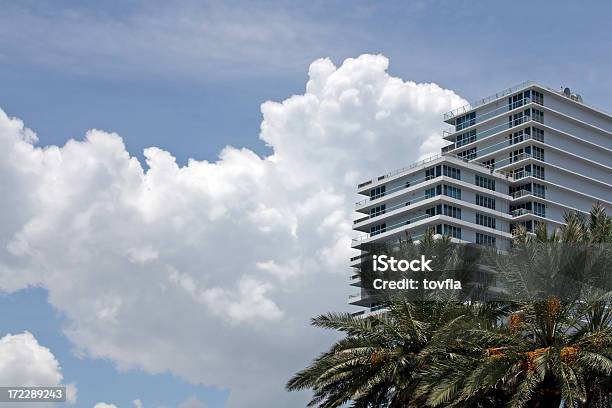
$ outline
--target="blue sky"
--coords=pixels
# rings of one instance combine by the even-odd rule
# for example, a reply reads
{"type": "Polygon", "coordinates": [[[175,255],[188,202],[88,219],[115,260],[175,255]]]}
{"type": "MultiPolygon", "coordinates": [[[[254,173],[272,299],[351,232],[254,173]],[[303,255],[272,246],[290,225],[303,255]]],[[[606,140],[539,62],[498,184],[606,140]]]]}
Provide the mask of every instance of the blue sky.
{"type": "MultiPolygon", "coordinates": [[[[256,137],[261,119],[259,105],[266,100],[278,100],[303,91],[308,64],[317,58],[328,56],[338,64],[345,58],[366,53],[381,53],[390,58],[390,73],[409,80],[433,82],[456,91],[470,101],[531,78],[553,87],[564,85],[576,88],[588,102],[612,111],[609,96],[612,86],[608,68],[612,62],[612,37],[606,29],[612,6],[606,1],[588,3],[589,7],[570,1],[541,2],[523,1],[504,2],[434,1],[396,2],[344,2],[324,1],[302,2],[223,2],[224,6],[194,2],[80,2],[16,2],[9,5],[2,18],[12,23],[0,30],[0,69],[2,106],[9,114],[18,115],[42,136],[41,143],[61,143],[71,137],[79,138],[91,127],[120,132],[134,154],[151,145],[173,150],[181,162],[190,157],[211,160],[225,144],[248,147],[262,153],[268,151],[256,137]],[[228,55],[207,56],[206,47],[201,54],[185,52],[161,53],[150,61],[138,53],[148,53],[149,48],[121,42],[124,31],[112,25],[145,15],[159,15],[175,27],[164,35],[192,41],[184,46],[208,41],[208,37],[194,38],[175,21],[171,10],[197,10],[196,16],[214,14],[218,24],[251,21],[254,30],[279,20],[290,26],[297,21],[291,40],[277,44],[272,37],[253,43],[252,53],[262,55],[251,62],[236,39],[226,39],[228,55]],[[107,33],[111,44],[101,53],[95,53],[97,44],[74,38],[79,29],[67,30],[59,15],[76,25],[73,20],[84,19],[107,33]],[[30,22],[43,22],[47,30],[31,30],[30,22]],[[260,21],[247,18],[251,10],[260,21]],[[167,55],[177,57],[179,61],[166,60],[167,55]],[[284,47],[270,53],[270,47],[284,47]]],[[[145,25],[142,30],[155,30],[155,25],[145,25]]],[[[287,34],[284,29],[268,35],[287,34]]]]}
{"type": "MultiPolygon", "coordinates": [[[[258,137],[261,120],[260,104],[267,100],[281,101],[293,94],[303,93],[309,64],[318,57],[330,57],[338,66],[345,58],[367,53],[382,53],[390,59],[389,73],[407,80],[438,83],[471,101],[530,78],[552,87],[570,86],[582,95],[585,102],[612,112],[612,36],[609,29],[611,2],[544,2],[522,1],[505,2],[433,1],[404,2],[328,1],[296,2],[118,2],[21,1],[4,4],[0,22],[0,107],[37,132],[41,145],[63,144],[70,138],[81,139],[88,129],[95,128],[120,133],[130,153],[142,159],[142,149],[153,145],[172,152],[182,164],[189,158],[214,161],[224,146],[246,147],[263,156],[271,151],[258,137]]],[[[45,289],[30,289],[0,297],[3,316],[0,333],[30,330],[42,345],[50,348],[61,363],[66,381],[79,385],[79,406],[89,407],[102,400],[129,407],[133,399],[140,398],[146,407],[161,406],[174,407],[194,395],[211,407],[222,407],[229,391],[193,385],[170,374],[150,375],[135,369],[120,373],[110,361],[76,357],[69,340],[61,334],[67,320],[47,303],[45,289]]]]}

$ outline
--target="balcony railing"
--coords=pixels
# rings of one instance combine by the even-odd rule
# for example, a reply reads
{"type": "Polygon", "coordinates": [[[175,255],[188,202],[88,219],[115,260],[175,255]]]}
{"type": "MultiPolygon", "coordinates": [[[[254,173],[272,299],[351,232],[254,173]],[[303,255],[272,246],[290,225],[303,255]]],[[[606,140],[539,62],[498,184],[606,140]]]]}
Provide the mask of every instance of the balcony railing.
{"type": "Polygon", "coordinates": [[[527,195],[532,194],[532,192],[524,189],[520,189],[522,190],[516,191],[511,195],[513,199],[517,199],[527,195]]]}
{"type": "Polygon", "coordinates": [[[424,195],[417,197],[407,201],[396,204],[392,206],[386,207],[385,211],[384,211],[360,218],[354,221],[354,225],[355,224],[387,214],[399,208],[402,208],[419,202],[432,197],[427,195],[424,195]]]}
{"type": "Polygon", "coordinates": [[[545,199],[545,195],[535,192],[524,189],[523,189],[516,191],[512,194],[511,195],[513,199],[517,199],[525,196],[532,195],[532,196],[540,198],[545,199]]]}
{"type": "Polygon", "coordinates": [[[533,212],[534,211],[523,208],[521,208],[508,212],[514,217],[516,217],[528,214],[533,214],[533,212]]]}
{"type": "Polygon", "coordinates": [[[447,120],[459,115],[461,115],[488,103],[492,101],[513,93],[523,88],[525,88],[535,83],[532,81],[525,81],[525,82],[496,93],[487,97],[478,100],[453,110],[445,114],[444,115],[444,120],[447,120]]]}
{"type": "Polygon", "coordinates": [[[453,127],[449,127],[447,130],[447,133],[454,133],[459,132],[467,128],[483,122],[491,118],[511,111],[518,108],[526,105],[533,101],[532,99],[527,97],[511,103],[480,113],[473,120],[469,120],[453,127]]]}
{"type": "MultiPolygon", "coordinates": [[[[355,203],[355,208],[359,209],[363,207],[372,201],[392,193],[405,189],[416,186],[425,181],[426,181],[439,177],[437,176],[428,176],[413,180],[410,180],[410,185],[400,185],[392,189],[387,190],[383,193],[366,198],[355,203]]],[[[470,161],[470,159],[460,157],[453,154],[449,154],[445,156],[456,158],[470,164],[481,167],[485,169],[490,172],[492,169],[492,167],[478,162],[470,161]]],[[[500,173],[505,175],[507,179],[513,180],[512,174],[500,173]]],[[[413,202],[415,201],[411,200],[413,202]]]]}
{"type": "Polygon", "coordinates": [[[417,185],[425,181],[435,178],[435,176],[427,176],[423,177],[413,180],[406,181],[410,184],[403,184],[391,189],[387,190],[383,193],[377,194],[364,199],[359,201],[355,203],[355,207],[358,208],[362,207],[368,203],[386,195],[417,185]]]}
{"type": "Polygon", "coordinates": [[[352,239],[353,244],[358,243],[364,240],[377,235],[394,230],[410,224],[417,221],[428,218],[432,217],[432,215],[426,214],[419,216],[412,219],[402,221],[391,225],[379,231],[368,233],[362,235],[352,239]]]}
{"type": "MultiPolygon", "coordinates": [[[[395,176],[399,174],[407,172],[419,166],[435,160],[443,156],[439,153],[434,155],[433,155],[411,164],[411,165],[400,168],[392,171],[376,178],[376,181],[378,181],[395,176]]],[[[359,184],[358,188],[371,184],[375,181],[372,179],[359,184]]]]}
{"type": "MultiPolygon", "coordinates": [[[[483,131],[476,132],[476,134],[473,138],[469,143],[462,144],[454,143],[455,148],[461,147],[468,144],[484,138],[489,136],[503,131],[509,129],[519,126],[532,120],[531,116],[523,116],[513,121],[508,123],[503,123],[490,128],[483,131]]],[[[443,137],[447,137],[457,133],[445,130],[443,132],[443,137]]]]}

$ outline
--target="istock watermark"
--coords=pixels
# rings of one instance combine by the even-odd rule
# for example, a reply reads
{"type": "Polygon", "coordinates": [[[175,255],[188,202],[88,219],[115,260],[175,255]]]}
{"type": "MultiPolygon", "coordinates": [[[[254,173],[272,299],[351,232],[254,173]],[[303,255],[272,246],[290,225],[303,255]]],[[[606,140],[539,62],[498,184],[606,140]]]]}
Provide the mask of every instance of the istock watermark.
{"type": "MultiPolygon", "coordinates": [[[[444,279],[440,280],[420,278],[420,279],[407,278],[399,275],[396,279],[389,279],[377,278],[372,280],[372,288],[376,290],[416,290],[420,289],[431,290],[461,290],[462,286],[461,281],[453,279],[444,279]]],[[[428,259],[422,254],[419,259],[406,260],[408,259],[396,259],[395,257],[386,255],[373,255],[372,260],[372,271],[375,272],[434,272],[431,266],[433,259],[428,259]]]]}
{"type": "Polygon", "coordinates": [[[420,259],[409,260],[403,259],[397,259],[392,256],[382,255],[373,255],[373,271],[380,272],[392,271],[393,272],[403,272],[410,271],[419,272],[432,271],[430,264],[433,260],[427,258],[422,254],[420,259]]]}

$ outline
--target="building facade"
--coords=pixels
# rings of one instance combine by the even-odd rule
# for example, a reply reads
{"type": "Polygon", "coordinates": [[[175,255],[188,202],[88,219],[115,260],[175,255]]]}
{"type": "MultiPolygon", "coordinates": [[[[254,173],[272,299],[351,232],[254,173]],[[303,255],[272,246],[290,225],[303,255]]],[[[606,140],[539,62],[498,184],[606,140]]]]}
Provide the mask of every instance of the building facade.
{"type": "MultiPolygon", "coordinates": [[[[532,233],[540,222],[546,223],[550,232],[562,225],[565,212],[576,211],[587,214],[596,202],[601,203],[612,213],[612,115],[583,103],[581,97],[566,88],[559,91],[528,81],[447,113],[443,120],[450,126],[441,136],[450,143],[437,155],[359,184],[358,193],[365,196],[355,207],[360,216],[353,222],[353,229],[361,234],[352,240],[352,247],[362,252],[351,259],[351,267],[359,268],[368,244],[395,241],[408,234],[416,241],[431,227],[439,235],[450,235],[454,241],[490,245],[502,249],[508,246],[516,227],[521,224],[532,233]]],[[[349,303],[373,310],[378,308],[362,291],[349,297],[349,303]]],[[[355,270],[351,277],[351,285],[360,288],[359,277],[355,270]]]]}

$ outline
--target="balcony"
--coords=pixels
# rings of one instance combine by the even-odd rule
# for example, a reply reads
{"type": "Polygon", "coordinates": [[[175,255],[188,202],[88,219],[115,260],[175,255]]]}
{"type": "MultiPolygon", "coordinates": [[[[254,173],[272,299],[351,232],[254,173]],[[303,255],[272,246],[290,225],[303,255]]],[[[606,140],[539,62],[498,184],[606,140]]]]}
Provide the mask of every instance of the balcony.
{"type": "MultiPolygon", "coordinates": [[[[422,183],[445,175],[441,176],[427,176],[413,180],[412,179],[408,185],[400,185],[383,193],[366,198],[355,203],[355,209],[358,210],[364,207],[373,201],[384,196],[406,189],[417,186],[422,183]]],[[[493,169],[489,166],[478,162],[473,162],[468,159],[459,157],[452,154],[448,154],[445,156],[451,157],[481,168],[486,169],[487,172],[491,173],[493,169]]],[[[363,217],[353,222],[357,225],[357,221],[362,222],[367,218],[363,217]]],[[[512,181],[512,177],[508,174],[504,174],[506,178],[512,181]]],[[[410,200],[411,204],[422,198],[420,196],[419,198],[410,200]]],[[[470,184],[475,184],[466,180],[461,180],[470,184]]],[[[386,211],[391,210],[388,207],[386,211]]]]}
{"type": "Polygon", "coordinates": [[[359,244],[362,241],[383,233],[389,232],[402,227],[421,220],[432,217],[432,215],[426,214],[407,220],[404,220],[400,222],[390,225],[385,228],[375,232],[369,233],[364,234],[352,239],[352,244],[355,245],[359,244]]]}
{"type": "MultiPolygon", "coordinates": [[[[392,171],[391,172],[378,177],[375,179],[378,181],[393,177],[401,174],[406,173],[415,168],[428,163],[436,160],[442,157],[442,154],[435,154],[412,164],[392,171]]],[[[375,180],[373,179],[358,184],[358,190],[365,186],[372,184],[375,180]]]]}
{"type": "Polygon", "coordinates": [[[520,189],[522,190],[516,191],[511,195],[513,199],[517,199],[522,197],[525,196],[532,194],[532,192],[524,189],[520,189]]]}
{"type": "Polygon", "coordinates": [[[414,180],[410,180],[408,184],[400,185],[392,189],[387,190],[383,193],[377,194],[359,201],[355,203],[355,208],[358,209],[363,207],[369,203],[377,199],[392,193],[403,190],[416,185],[420,184],[425,181],[431,180],[436,177],[432,176],[425,176],[427,177],[422,177],[414,180]]]}
{"type": "MultiPolygon", "coordinates": [[[[464,146],[468,145],[474,142],[504,131],[524,124],[532,120],[531,116],[524,116],[509,123],[504,123],[497,125],[493,127],[480,132],[476,132],[476,135],[467,142],[457,142],[451,145],[445,146],[447,152],[458,148],[464,146]],[[454,145],[454,149],[449,147],[454,145]]],[[[447,138],[452,136],[456,136],[458,132],[447,130],[443,130],[443,138],[447,138]]]]}
{"type": "Polygon", "coordinates": [[[477,108],[502,97],[509,95],[536,83],[532,81],[525,81],[525,82],[496,93],[487,97],[480,99],[476,101],[453,110],[445,114],[444,115],[444,120],[446,121],[455,117],[469,112],[477,108]]]}
{"type": "Polygon", "coordinates": [[[354,227],[363,222],[372,219],[376,218],[383,215],[392,213],[395,210],[406,207],[410,205],[414,204],[433,197],[426,194],[415,198],[413,198],[409,201],[401,202],[392,206],[386,207],[385,211],[384,211],[360,218],[354,221],[354,227]]]}
{"type": "MultiPolygon", "coordinates": [[[[507,140],[509,141],[504,140],[502,141],[478,150],[477,153],[477,157],[481,158],[488,155],[492,153],[499,153],[507,147],[516,145],[525,141],[534,140],[543,143],[543,140],[538,136],[527,134],[523,134],[518,137],[507,140]]],[[[497,165],[502,161],[500,161],[495,164],[497,165]]]]}
{"type": "Polygon", "coordinates": [[[532,102],[532,98],[524,98],[509,104],[504,104],[504,105],[478,114],[476,118],[457,125],[453,127],[448,128],[447,132],[452,133],[459,132],[470,127],[483,122],[499,115],[505,114],[516,109],[526,105],[532,102]]]}
{"type": "Polygon", "coordinates": [[[546,197],[543,195],[538,193],[523,189],[516,191],[510,196],[514,199],[518,199],[529,195],[540,198],[544,199],[546,197]]]}
{"type": "Polygon", "coordinates": [[[520,216],[529,214],[533,214],[533,212],[534,211],[522,208],[521,208],[508,212],[514,217],[518,217],[520,216]]]}

